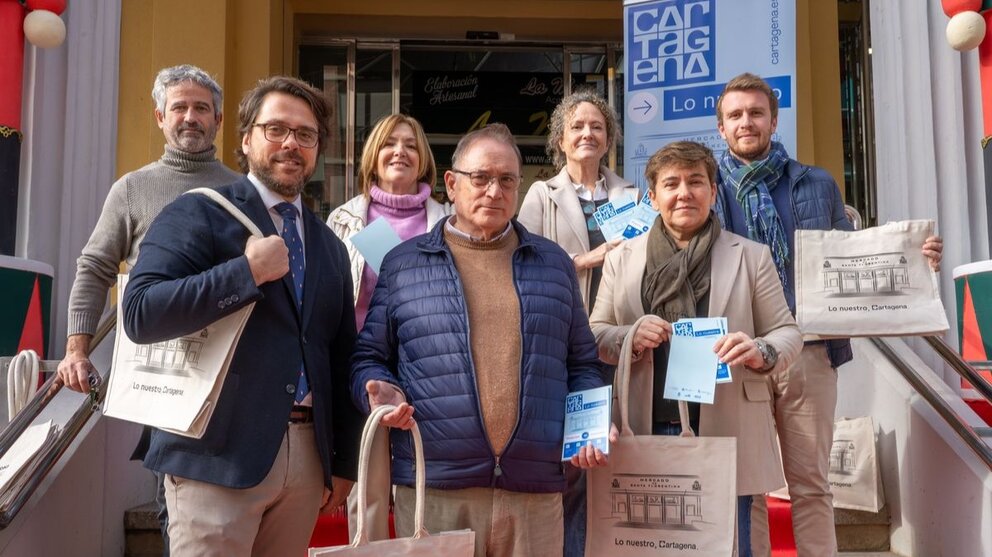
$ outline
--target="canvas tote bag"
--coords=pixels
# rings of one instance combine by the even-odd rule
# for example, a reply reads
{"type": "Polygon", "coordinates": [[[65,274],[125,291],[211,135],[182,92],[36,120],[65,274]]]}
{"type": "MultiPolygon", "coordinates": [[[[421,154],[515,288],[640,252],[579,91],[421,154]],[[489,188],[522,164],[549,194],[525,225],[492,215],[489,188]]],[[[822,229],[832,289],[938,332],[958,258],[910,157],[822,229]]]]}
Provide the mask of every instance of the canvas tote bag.
{"type": "Polygon", "coordinates": [[[897,336],[941,334],[948,330],[948,322],[939,294],[938,281],[921,249],[925,239],[933,234],[934,223],[928,220],[908,220],[852,232],[837,230],[795,230],[796,320],[806,339],[869,336],[897,336]]]}
{"type": "Polygon", "coordinates": [[[630,373],[633,335],[645,318],[641,317],[631,328],[624,340],[616,373],[616,406],[619,410],[621,428],[619,440],[611,445],[608,466],[587,469],[587,522],[586,555],[623,557],[632,556],[728,557],[734,554],[736,523],[736,439],[723,437],[696,437],[689,426],[688,409],[685,402],[679,403],[683,431],[680,437],[633,433],[630,424],[630,373]]]}
{"type": "MultiPolygon", "coordinates": [[[[873,421],[871,417],[841,418],[835,421],[831,450],[829,459],[828,482],[833,498],[833,507],[872,512],[877,512],[885,505],[873,421]]],[[[773,497],[784,500],[790,500],[787,486],[768,494],[773,497]]]]}
{"type": "MultiPolygon", "coordinates": [[[[103,411],[105,415],[154,427],[187,437],[201,438],[206,430],[241,334],[254,306],[254,302],[200,330],[178,338],[147,345],[136,344],[124,333],[122,304],[118,304],[115,348],[103,411]]],[[[263,234],[253,222],[228,200],[216,191],[206,188],[195,188],[186,193],[206,195],[226,209],[256,237],[262,238],[263,234]]],[[[122,297],[127,284],[128,275],[122,273],[118,278],[118,291],[122,297]]]]}
{"type": "Polygon", "coordinates": [[[410,432],[413,440],[416,463],[415,487],[416,491],[415,508],[415,533],[413,537],[370,542],[366,524],[368,472],[372,442],[378,430],[387,430],[378,426],[383,416],[397,407],[390,405],[382,405],[371,412],[362,433],[357,485],[359,510],[356,533],[351,545],[322,548],[310,548],[309,557],[329,556],[340,557],[377,557],[384,556],[409,557],[473,557],[475,548],[475,533],[471,530],[461,530],[430,535],[424,527],[426,476],[421,435],[416,422],[410,432]]]}
{"type": "Polygon", "coordinates": [[[884,506],[884,499],[875,436],[875,428],[871,416],[857,418],[841,418],[835,422],[833,441],[830,454],[828,479],[833,497],[833,507],[838,508],[877,512],[884,506]]]}

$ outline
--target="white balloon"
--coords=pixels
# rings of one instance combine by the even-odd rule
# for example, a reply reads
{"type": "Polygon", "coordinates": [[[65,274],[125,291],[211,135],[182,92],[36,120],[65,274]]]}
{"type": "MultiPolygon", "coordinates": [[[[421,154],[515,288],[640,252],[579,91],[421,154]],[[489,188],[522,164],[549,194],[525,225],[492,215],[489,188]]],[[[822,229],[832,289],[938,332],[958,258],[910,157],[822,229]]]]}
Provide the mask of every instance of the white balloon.
{"type": "Polygon", "coordinates": [[[972,11],[966,11],[957,14],[950,19],[946,28],[946,38],[951,47],[959,51],[966,51],[975,48],[983,41],[986,31],[986,25],[983,16],[976,12],[972,11]]]}
{"type": "Polygon", "coordinates": [[[60,16],[50,11],[44,10],[33,10],[27,14],[24,20],[24,28],[25,36],[30,43],[40,48],[51,48],[60,46],[64,41],[66,34],[66,27],[60,16]]]}

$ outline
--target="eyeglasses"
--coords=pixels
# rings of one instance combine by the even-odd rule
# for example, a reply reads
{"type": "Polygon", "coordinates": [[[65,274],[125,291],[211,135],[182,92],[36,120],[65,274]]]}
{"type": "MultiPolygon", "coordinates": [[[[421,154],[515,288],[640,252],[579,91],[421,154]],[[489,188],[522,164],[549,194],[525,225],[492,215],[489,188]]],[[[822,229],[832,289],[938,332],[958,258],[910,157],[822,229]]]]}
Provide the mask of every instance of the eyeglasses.
{"type": "Polygon", "coordinates": [[[293,128],[277,123],[255,123],[253,126],[261,127],[266,140],[275,143],[282,143],[288,138],[291,133],[294,135],[299,146],[305,148],[311,148],[317,145],[319,138],[318,131],[311,128],[293,128]]]}
{"type": "Polygon", "coordinates": [[[512,174],[503,174],[494,176],[482,171],[470,172],[452,168],[451,171],[455,173],[467,176],[473,187],[480,189],[487,189],[494,183],[498,183],[501,190],[508,193],[516,190],[520,187],[521,176],[512,174]]]}

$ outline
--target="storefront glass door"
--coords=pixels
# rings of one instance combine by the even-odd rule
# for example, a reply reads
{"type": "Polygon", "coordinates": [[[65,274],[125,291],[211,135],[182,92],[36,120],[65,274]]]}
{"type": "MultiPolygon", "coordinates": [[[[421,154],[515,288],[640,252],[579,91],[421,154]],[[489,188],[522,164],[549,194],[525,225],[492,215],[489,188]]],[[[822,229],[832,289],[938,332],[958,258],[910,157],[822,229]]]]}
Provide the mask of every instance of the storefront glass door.
{"type": "MultiPolygon", "coordinates": [[[[619,54],[614,45],[571,45],[489,46],[346,40],[328,40],[299,47],[299,77],[323,89],[336,103],[336,112],[332,119],[332,136],[312,183],[306,189],[306,202],[323,216],[358,192],[356,179],[362,146],[371,128],[382,117],[397,111],[416,117],[425,127],[440,174],[434,192],[443,197],[442,171],[449,169],[451,156],[458,139],[467,132],[493,122],[505,123],[515,135],[524,157],[523,194],[534,180],[548,178],[557,173],[545,152],[548,122],[561,97],[577,87],[591,87],[618,107],[620,85],[615,70],[619,54]]],[[[611,161],[623,160],[613,151],[611,161]]]]}

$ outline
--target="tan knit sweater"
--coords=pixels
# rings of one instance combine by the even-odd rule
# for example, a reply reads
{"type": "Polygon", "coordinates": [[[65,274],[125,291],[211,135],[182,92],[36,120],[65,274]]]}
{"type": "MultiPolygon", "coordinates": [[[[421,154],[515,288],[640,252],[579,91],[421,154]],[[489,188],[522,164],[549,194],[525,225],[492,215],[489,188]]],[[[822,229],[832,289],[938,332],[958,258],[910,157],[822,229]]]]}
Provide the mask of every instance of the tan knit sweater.
{"type": "Polygon", "coordinates": [[[519,242],[514,230],[505,236],[492,242],[474,242],[446,231],[445,239],[453,255],[455,266],[460,275],[468,311],[471,350],[484,425],[496,455],[500,455],[505,448],[516,424],[519,406],[521,349],[521,320],[519,300],[513,281],[512,255],[519,242]]]}

